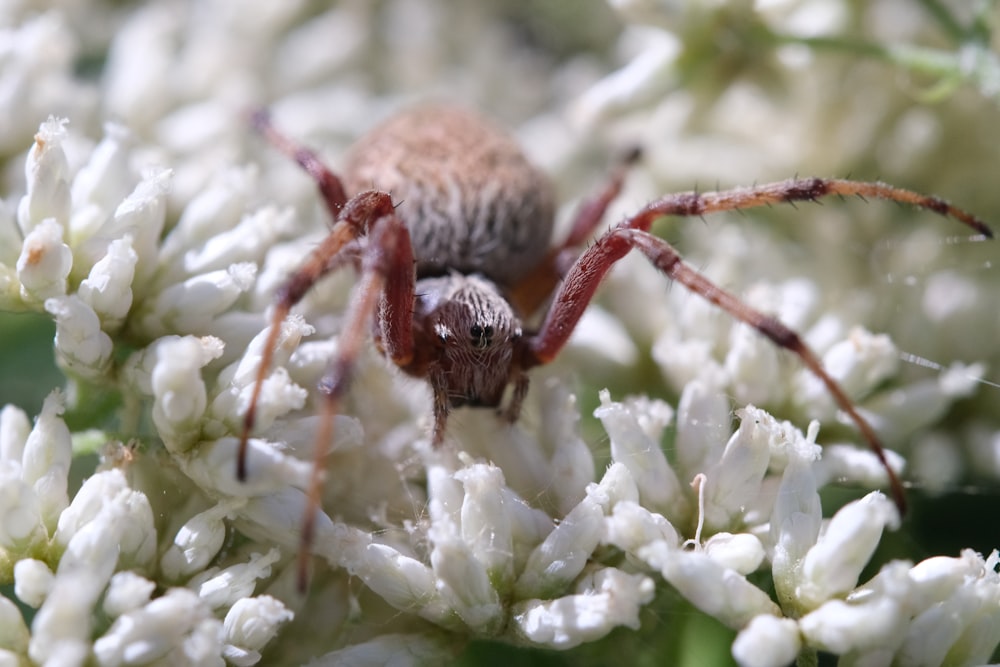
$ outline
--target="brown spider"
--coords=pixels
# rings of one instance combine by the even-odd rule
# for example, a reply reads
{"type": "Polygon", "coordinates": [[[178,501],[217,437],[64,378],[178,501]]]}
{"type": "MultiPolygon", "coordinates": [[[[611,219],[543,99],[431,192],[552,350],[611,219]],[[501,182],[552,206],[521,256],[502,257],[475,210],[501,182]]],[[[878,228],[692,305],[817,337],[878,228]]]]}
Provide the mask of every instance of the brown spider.
{"type": "Polygon", "coordinates": [[[691,216],[783,202],[810,201],[829,195],[877,197],[915,205],[958,220],[988,238],[993,233],[982,221],[942,200],[877,182],[806,178],[717,192],[671,194],[653,202],[582,249],[620,189],[628,166],[639,156],[637,151],[622,161],[598,196],[581,207],[564,242],[551,247],[555,205],[550,182],[526,159],[514,139],[479,116],[448,106],[425,106],[402,112],[367,134],[351,150],[342,179],[322,164],[313,152],[290,141],[272,126],[265,111],[254,115],[253,124],[267,140],[299,163],[315,180],[334,223],[330,233],[278,291],[268,337],[245,418],[238,457],[238,479],[246,478],[246,450],[263,381],[268,372],[281,324],[291,309],[323,275],[349,262],[360,266],[360,277],[349,305],[337,353],[318,386],[324,400],[300,548],[300,586],[305,588],[305,558],[312,540],[325,460],[332,437],[333,417],[349,382],[373,316],[376,347],[405,373],[428,380],[433,392],[433,445],[441,445],[450,408],[464,405],[498,407],[508,385],[514,385],[503,416],[515,422],[528,389],[528,369],[551,362],[566,343],[608,270],[632,249],[640,250],[658,269],[794,354],[822,381],[840,408],[851,418],[885,468],[900,512],[906,503],[901,482],[887,462],[877,435],[801,337],[775,318],[753,308],[691,268],[667,242],[649,233],[650,224],[664,215],[691,216]],[[547,302],[551,304],[538,331],[524,330],[521,322],[547,302]]]}

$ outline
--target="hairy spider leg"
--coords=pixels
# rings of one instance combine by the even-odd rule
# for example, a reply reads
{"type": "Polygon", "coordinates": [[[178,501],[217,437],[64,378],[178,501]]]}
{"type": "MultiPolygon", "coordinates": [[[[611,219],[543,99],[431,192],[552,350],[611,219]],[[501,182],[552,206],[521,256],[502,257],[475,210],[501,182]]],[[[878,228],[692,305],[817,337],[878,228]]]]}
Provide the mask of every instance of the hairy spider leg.
{"type": "Polygon", "coordinates": [[[253,128],[273,146],[299,164],[315,181],[326,206],[331,214],[331,220],[335,221],[348,199],[342,180],[325,165],[313,151],[291,140],[274,128],[267,109],[259,109],[252,113],[250,120],[253,128]]]}
{"type": "Polygon", "coordinates": [[[559,289],[539,331],[526,341],[522,369],[552,361],[568,340],[603,279],[612,266],[634,248],[639,250],[663,273],[724,310],[736,319],[753,327],[780,347],[792,351],[825,386],[838,405],[853,421],[887,472],[894,500],[901,514],[905,514],[906,500],[901,481],[889,464],[878,436],[834,378],[824,369],[819,358],[796,333],[775,318],[747,305],[734,295],[719,287],[684,262],[676,250],[665,241],[647,232],[653,221],[667,215],[692,216],[718,211],[733,210],[784,202],[809,201],[828,195],[855,195],[876,197],[912,204],[956,219],[988,238],[993,236],[990,228],[977,218],[938,199],[884,184],[833,179],[792,179],[781,182],[719,192],[674,194],[653,202],[638,213],[600,237],[571,267],[559,289]]]}
{"type": "Polygon", "coordinates": [[[304,515],[299,550],[298,587],[301,592],[306,591],[308,558],[314,538],[316,514],[320,505],[327,460],[334,433],[334,417],[351,380],[373,317],[377,310],[382,335],[381,342],[386,355],[398,365],[405,365],[413,356],[412,314],[415,278],[413,253],[408,228],[393,212],[374,220],[362,258],[360,279],[353,290],[347,311],[344,326],[338,339],[338,349],[318,385],[324,400],[315,440],[313,465],[307,495],[307,508],[304,515]]]}
{"type": "Polygon", "coordinates": [[[254,424],[256,407],[263,382],[270,368],[281,322],[320,278],[356,258],[357,243],[367,241],[360,248],[360,278],[352,292],[336,353],[318,385],[324,400],[314,447],[314,463],[307,490],[307,506],[303,518],[298,557],[298,587],[303,593],[307,588],[309,554],[313,541],[326,462],[334,433],[334,416],[352,376],[372,317],[378,311],[382,349],[396,365],[405,366],[413,358],[414,346],[412,314],[415,296],[415,265],[409,230],[397,215],[391,197],[386,193],[370,189],[347,200],[341,180],[322,163],[313,152],[291,141],[272,126],[265,111],[253,115],[253,125],[267,140],[296,161],[316,182],[325,204],[335,222],[329,234],[277,292],[269,331],[243,426],[237,460],[237,478],[245,480],[247,443],[254,424]]]}
{"type": "Polygon", "coordinates": [[[237,477],[241,482],[247,478],[246,461],[248,440],[256,420],[256,409],[263,382],[269,372],[280,331],[280,326],[291,310],[320,278],[344,263],[343,250],[366,233],[370,220],[393,214],[393,206],[387,194],[370,191],[358,195],[343,206],[338,220],[329,233],[313,251],[295,273],[291,275],[276,293],[269,332],[264,345],[249,404],[243,420],[243,425],[237,455],[237,477]]]}
{"type": "Polygon", "coordinates": [[[520,312],[528,314],[536,312],[550,296],[580,253],[580,248],[594,233],[611,203],[621,192],[628,172],[642,157],[641,149],[633,148],[622,156],[600,191],[594,196],[583,201],[575,212],[568,235],[560,244],[550,248],[538,266],[511,287],[510,298],[520,312]]]}

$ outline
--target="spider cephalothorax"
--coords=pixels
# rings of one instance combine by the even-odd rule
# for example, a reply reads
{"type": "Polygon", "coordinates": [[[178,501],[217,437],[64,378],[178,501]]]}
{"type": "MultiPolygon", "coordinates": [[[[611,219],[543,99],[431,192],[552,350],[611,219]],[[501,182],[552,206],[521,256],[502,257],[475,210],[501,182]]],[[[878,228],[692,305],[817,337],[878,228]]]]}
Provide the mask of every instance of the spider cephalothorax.
{"type": "MultiPolygon", "coordinates": [[[[435,441],[439,442],[444,436],[443,430],[448,409],[465,405],[489,407],[499,406],[506,388],[514,378],[522,376],[515,357],[523,335],[521,320],[496,284],[477,274],[466,275],[454,272],[447,275],[418,280],[413,320],[415,345],[414,362],[402,367],[407,373],[428,378],[434,394],[435,416],[435,441]]],[[[512,405],[520,402],[520,397],[514,396],[512,405]]]]}

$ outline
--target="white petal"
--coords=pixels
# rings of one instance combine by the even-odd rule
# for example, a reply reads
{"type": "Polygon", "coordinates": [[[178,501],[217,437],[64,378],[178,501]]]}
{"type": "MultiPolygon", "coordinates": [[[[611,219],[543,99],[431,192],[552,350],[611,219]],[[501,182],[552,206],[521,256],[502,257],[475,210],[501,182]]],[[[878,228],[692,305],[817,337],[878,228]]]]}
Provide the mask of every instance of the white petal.
{"type": "Polygon", "coordinates": [[[695,606],[732,628],[742,628],[757,614],[779,615],[779,609],[766,593],[753,585],[737,572],[720,564],[704,553],[679,550],[640,550],[639,556],[647,560],[651,566],[659,570],[665,579],[695,606]]]}
{"type": "Polygon", "coordinates": [[[102,378],[110,366],[114,346],[111,339],[101,328],[101,323],[95,311],[78,296],[73,295],[50,298],[45,301],[45,310],[55,317],[57,329],[55,343],[57,357],[64,369],[69,373],[88,379],[98,380],[102,378]]]}
{"type": "Polygon", "coordinates": [[[226,526],[224,521],[232,510],[231,505],[219,504],[190,518],[177,532],[172,543],[160,559],[160,566],[163,573],[169,580],[178,580],[205,568],[222,547],[226,536],[226,526]]]}
{"type": "Polygon", "coordinates": [[[64,410],[64,398],[57,389],[46,398],[42,411],[25,444],[23,455],[23,481],[32,485],[38,500],[38,507],[46,524],[54,527],[60,514],[69,504],[67,489],[69,471],[72,455],[72,445],[70,433],[60,416],[64,410]]]}
{"type": "Polygon", "coordinates": [[[85,303],[91,307],[101,320],[103,329],[110,331],[119,326],[131,308],[133,296],[131,286],[138,256],[133,249],[130,235],[123,238],[114,240],[108,246],[107,253],[92,267],[88,276],[79,286],[78,295],[85,303]]]}
{"type": "Polygon", "coordinates": [[[227,642],[243,648],[258,651],[262,649],[277,633],[280,625],[293,619],[294,615],[282,602],[270,596],[264,595],[252,598],[244,598],[236,601],[227,613],[224,622],[224,627],[227,642]]]}
{"type": "Polygon", "coordinates": [[[848,504],[839,510],[829,522],[823,534],[804,557],[799,594],[801,599],[807,607],[847,592],[855,587],[862,569],[866,566],[886,527],[895,528],[899,522],[898,512],[894,504],[879,492],[872,492],[860,500],[848,504]]]}
{"type": "Polygon", "coordinates": [[[14,591],[18,598],[30,607],[37,608],[43,603],[51,590],[55,576],[44,562],[34,559],[21,559],[14,565],[14,591]]]}
{"type": "Polygon", "coordinates": [[[581,572],[599,543],[603,531],[604,505],[607,501],[606,491],[598,485],[591,485],[584,500],[566,516],[532,553],[516,584],[516,595],[523,598],[548,597],[554,592],[558,592],[581,572]]]}
{"type": "Polygon", "coordinates": [[[52,218],[46,218],[33,227],[26,236],[16,266],[18,279],[21,285],[21,295],[24,300],[30,302],[41,302],[48,298],[65,295],[67,287],[66,280],[74,263],[71,250],[63,241],[63,227],[52,218]]]}
{"type": "Polygon", "coordinates": [[[67,135],[67,120],[50,117],[39,126],[34,145],[28,154],[25,169],[27,192],[18,205],[18,223],[27,240],[39,224],[48,219],[60,226],[69,222],[70,194],[67,179],[69,167],[62,145],[67,135]]]}
{"type": "Polygon", "coordinates": [[[673,548],[677,548],[681,542],[678,532],[665,517],[651,512],[633,501],[620,501],[615,505],[611,515],[605,518],[605,528],[602,542],[613,545],[624,551],[634,553],[640,548],[660,539],[673,548]]]}
{"type": "Polygon", "coordinates": [[[671,518],[683,518],[688,502],[681,490],[681,485],[658,443],[649,438],[640,426],[636,414],[624,404],[612,402],[608,391],[601,391],[602,405],[593,413],[601,420],[611,439],[612,458],[627,467],[639,490],[642,504],[671,518]]]}
{"type": "Polygon", "coordinates": [[[16,406],[12,405],[5,405],[0,412],[0,460],[5,460],[21,462],[24,448],[31,429],[31,425],[25,412],[16,406]]]}
{"type": "Polygon", "coordinates": [[[104,598],[103,609],[109,617],[114,618],[140,608],[149,602],[156,588],[157,583],[129,571],[115,573],[111,579],[104,598]]]}
{"type": "Polygon", "coordinates": [[[765,614],[753,618],[748,625],[739,632],[732,645],[732,655],[741,667],[780,667],[791,664],[795,661],[801,647],[801,639],[796,622],[791,619],[780,618],[765,614]]]}
{"type": "Polygon", "coordinates": [[[809,645],[841,655],[850,652],[866,650],[889,650],[890,656],[902,639],[908,620],[905,612],[894,599],[883,596],[877,596],[860,604],[853,604],[837,599],[828,601],[799,620],[799,627],[809,645]]]}
{"type": "Polygon", "coordinates": [[[205,571],[188,582],[188,587],[197,591],[200,598],[212,609],[223,609],[231,607],[238,600],[252,595],[259,580],[270,576],[273,565],[280,559],[280,551],[273,547],[266,554],[252,553],[248,562],[236,564],[220,570],[216,568],[205,571]]]}
{"type": "Polygon", "coordinates": [[[655,588],[652,580],[642,574],[629,574],[613,568],[602,568],[582,581],[576,594],[550,600],[533,600],[515,605],[513,618],[517,632],[522,638],[539,645],[565,649],[603,637],[616,627],[623,625],[636,630],[639,626],[639,609],[652,600],[655,588]]]}
{"type": "Polygon", "coordinates": [[[4,596],[0,596],[0,648],[9,650],[16,653],[23,654],[27,650],[29,638],[29,632],[21,612],[15,603],[4,596]]]}

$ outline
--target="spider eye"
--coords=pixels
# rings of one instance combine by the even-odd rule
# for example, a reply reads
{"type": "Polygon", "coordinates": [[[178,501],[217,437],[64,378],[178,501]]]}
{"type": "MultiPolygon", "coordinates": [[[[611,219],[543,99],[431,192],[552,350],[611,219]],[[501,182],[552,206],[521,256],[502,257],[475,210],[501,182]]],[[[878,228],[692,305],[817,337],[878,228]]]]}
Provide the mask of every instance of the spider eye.
{"type": "Polygon", "coordinates": [[[492,325],[483,326],[478,324],[475,324],[470,327],[469,332],[472,344],[476,347],[480,348],[484,348],[489,345],[494,334],[494,329],[492,325]]]}

